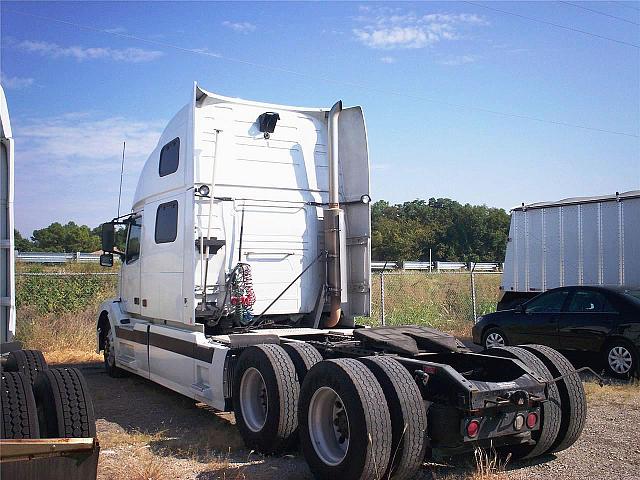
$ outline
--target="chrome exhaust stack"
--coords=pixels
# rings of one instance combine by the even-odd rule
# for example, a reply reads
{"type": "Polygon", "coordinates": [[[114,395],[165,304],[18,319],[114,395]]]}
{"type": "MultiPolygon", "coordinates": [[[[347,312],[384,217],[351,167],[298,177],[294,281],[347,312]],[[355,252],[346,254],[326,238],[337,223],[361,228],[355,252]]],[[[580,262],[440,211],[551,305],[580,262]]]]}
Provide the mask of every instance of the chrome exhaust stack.
{"type": "Polygon", "coordinates": [[[328,116],[328,138],[329,142],[328,149],[329,171],[329,208],[324,210],[324,232],[325,248],[327,252],[327,292],[330,298],[330,316],[325,326],[330,328],[334,327],[339,323],[342,311],[341,304],[346,301],[346,291],[343,295],[343,285],[346,281],[346,272],[341,266],[342,261],[341,254],[346,248],[344,213],[339,204],[339,157],[338,124],[339,115],[342,110],[342,101],[337,101],[331,109],[328,116]]]}

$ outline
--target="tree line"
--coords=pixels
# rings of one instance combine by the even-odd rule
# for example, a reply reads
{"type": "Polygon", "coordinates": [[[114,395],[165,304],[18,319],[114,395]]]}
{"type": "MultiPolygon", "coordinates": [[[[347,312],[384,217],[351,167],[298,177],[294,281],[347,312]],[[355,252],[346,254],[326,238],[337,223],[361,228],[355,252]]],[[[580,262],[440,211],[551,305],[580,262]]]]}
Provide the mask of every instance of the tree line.
{"type": "MultiPolygon", "coordinates": [[[[409,260],[429,260],[430,249],[433,260],[454,261],[503,261],[509,229],[509,215],[505,210],[481,205],[462,204],[447,198],[431,198],[427,200],[418,200],[392,205],[382,200],[372,204],[372,259],[377,260],[404,261],[409,260]]],[[[17,251],[84,252],[99,251],[101,244],[100,236],[101,226],[94,228],[70,222],[64,225],[56,222],[45,228],[34,231],[30,238],[24,238],[19,232],[15,231],[15,243],[17,251]]],[[[124,249],[124,230],[116,234],[116,244],[124,249]]]]}

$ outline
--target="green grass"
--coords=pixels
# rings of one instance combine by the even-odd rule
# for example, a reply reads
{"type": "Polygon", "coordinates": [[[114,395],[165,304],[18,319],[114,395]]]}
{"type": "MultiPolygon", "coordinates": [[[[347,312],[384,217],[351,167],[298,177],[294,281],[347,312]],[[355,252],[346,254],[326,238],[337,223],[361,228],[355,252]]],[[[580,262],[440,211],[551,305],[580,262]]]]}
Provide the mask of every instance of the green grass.
{"type": "MultiPolygon", "coordinates": [[[[384,299],[385,325],[404,325],[411,324],[427,326],[449,332],[459,336],[469,336],[473,321],[473,312],[470,275],[462,273],[449,274],[435,273],[394,273],[384,275],[385,301],[384,299]]],[[[475,274],[476,300],[476,316],[494,311],[497,303],[501,276],[494,274],[475,274]]],[[[375,274],[372,281],[372,317],[358,319],[360,323],[371,325],[380,325],[381,314],[380,275],[375,274]]]]}

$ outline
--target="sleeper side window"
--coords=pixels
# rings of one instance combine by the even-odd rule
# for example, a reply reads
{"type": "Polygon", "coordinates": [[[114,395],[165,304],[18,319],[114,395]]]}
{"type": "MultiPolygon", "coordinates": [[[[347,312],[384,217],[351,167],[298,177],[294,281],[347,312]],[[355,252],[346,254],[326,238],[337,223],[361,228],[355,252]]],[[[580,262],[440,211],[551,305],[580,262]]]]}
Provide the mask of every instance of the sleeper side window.
{"type": "Polygon", "coordinates": [[[173,173],[177,171],[179,164],[180,138],[177,137],[162,147],[160,154],[159,167],[159,176],[162,177],[173,173]]]}
{"type": "Polygon", "coordinates": [[[141,225],[134,223],[130,224],[127,241],[125,256],[125,263],[128,264],[135,262],[139,258],[140,254],[141,226],[141,225]]]}
{"type": "Polygon", "coordinates": [[[160,204],[157,209],[155,228],[155,243],[170,243],[176,240],[177,236],[178,218],[178,201],[175,200],[170,202],[160,204]]]}

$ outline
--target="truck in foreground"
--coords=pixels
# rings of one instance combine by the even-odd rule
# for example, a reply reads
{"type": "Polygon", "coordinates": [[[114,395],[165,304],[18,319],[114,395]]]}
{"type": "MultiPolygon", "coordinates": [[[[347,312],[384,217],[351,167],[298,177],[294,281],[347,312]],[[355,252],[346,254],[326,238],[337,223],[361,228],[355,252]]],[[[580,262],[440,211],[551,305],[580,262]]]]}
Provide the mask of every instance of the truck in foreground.
{"type": "Polygon", "coordinates": [[[448,455],[491,446],[519,457],[529,458],[566,449],[577,440],[585,423],[586,407],[582,383],[568,361],[554,350],[539,346],[506,347],[473,354],[452,336],[423,326],[365,328],[356,324],[355,317],[370,314],[370,206],[368,145],[361,107],[304,108],[260,103],[215,95],[195,86],[191,101],[170,121],[142,170],[130,213],[103,225],[102,265],[113,266],[115,254],[121,258],[118,297],[103,303],[97,317],[97,341],[108,373],[113,376],[135,373],[221,411],[232,411],[247,447],[265,454],[284,452],[298,444],[316,478],[414,478],[425,459],[433,454],[448,455]],[[127,227],[126,247],[121,253],[113,244],[118,224],[127,227]]]}

